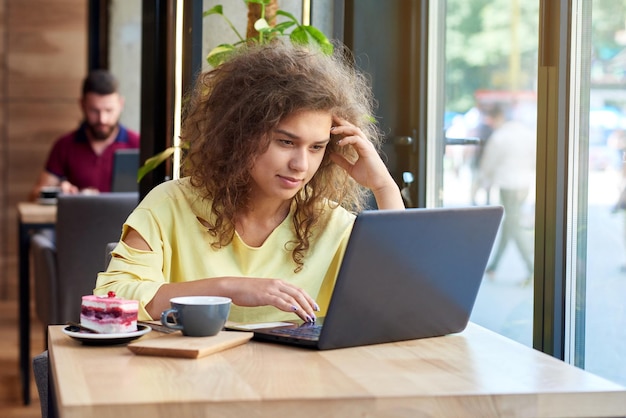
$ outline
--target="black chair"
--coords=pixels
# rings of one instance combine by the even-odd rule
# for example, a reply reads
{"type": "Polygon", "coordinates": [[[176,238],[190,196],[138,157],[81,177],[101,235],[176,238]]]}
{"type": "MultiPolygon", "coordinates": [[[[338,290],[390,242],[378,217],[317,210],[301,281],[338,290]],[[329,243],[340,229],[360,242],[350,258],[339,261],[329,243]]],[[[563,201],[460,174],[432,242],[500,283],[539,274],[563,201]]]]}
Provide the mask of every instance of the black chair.
{"type": "Polygon", "coordinates": [[[58,306],[57,305],[58,297],[57,293],[56,256],[55,231],[50,229],[45,229],[34,234],[31,238],[31,253],[33,265],[33,274],[35,278],[35,305],[37,317],[46,325],[59,322],[58,306]]]}
{"type": "Polygon", "coordinates": [[[69,195],[59,196],[57,204],[57,219],[54,240],[48,231],[41,231],[33,236],[31,245],[34,267],[34,272],[36,311],[45,329],[51,324],[64,324],[70,321],[78,322],[80,318],[81,296],[93,293],[97,274],[103,270],[102,251],[107,245],[120,239],[123,224],[128,216],[138,203],[138,193],[107,193],[96,195],[69,195]]]}
{"type": "Polygon", "coordinates": [[[46,350],[33,358],[32,363],[35,380],[39,396],[42,418],[55,418],[57,415],[53,391],[51,390],[52,386],[50,380],[48,351],[46,350]]]}

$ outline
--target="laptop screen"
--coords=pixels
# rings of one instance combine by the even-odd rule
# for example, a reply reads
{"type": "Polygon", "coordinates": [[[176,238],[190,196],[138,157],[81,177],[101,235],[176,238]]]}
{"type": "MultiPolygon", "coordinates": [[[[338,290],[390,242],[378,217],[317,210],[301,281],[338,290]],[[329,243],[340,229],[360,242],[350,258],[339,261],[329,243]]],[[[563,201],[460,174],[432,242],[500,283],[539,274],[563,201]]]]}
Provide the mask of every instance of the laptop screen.
{"type": "Polygon", "coordinates": [[[139,149],[119,149],[115,151],[113,162],[113,170],[111,190],[113,192],[135,192],[139,190],[139,186],[137,182],[137,174],[139,166],[139,149]]]}

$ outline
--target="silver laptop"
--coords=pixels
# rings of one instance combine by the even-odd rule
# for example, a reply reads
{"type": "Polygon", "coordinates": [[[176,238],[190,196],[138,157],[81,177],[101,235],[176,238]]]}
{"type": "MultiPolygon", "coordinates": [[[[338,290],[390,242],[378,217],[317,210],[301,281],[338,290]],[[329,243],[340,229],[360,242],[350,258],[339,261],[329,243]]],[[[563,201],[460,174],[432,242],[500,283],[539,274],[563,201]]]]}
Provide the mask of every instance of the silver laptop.
{"type": "Polygon", "coordinates": [[[111,191],[114,192],[136,192],[140,189],[137,180],[137,175],[139,167],[139,149],[117,149],[114,154],[113,161],[113,169],[111,191]]]}
{"type": "Polygon", "coordinates": [[[303,346],[324,350],[446,335],[462,331],[467,325],[503,214],[503,208],[499,206],[422,209],[409,209],[402,211],[365,211],[357,216],[341,266],[326,317],[318,319],[314,324],[298,322],[282,322],[270,327],[262,324],[251,324],[233,328],[253,331],[255,339],[303,346]]]}

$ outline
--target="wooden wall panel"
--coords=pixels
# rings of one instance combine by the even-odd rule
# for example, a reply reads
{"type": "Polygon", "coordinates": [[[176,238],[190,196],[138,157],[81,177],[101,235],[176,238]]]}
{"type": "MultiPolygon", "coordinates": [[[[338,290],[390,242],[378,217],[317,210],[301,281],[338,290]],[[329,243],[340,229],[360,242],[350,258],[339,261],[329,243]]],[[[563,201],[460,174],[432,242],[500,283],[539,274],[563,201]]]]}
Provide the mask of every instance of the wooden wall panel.
{"type": "MultiPolygon", "coordinates": [[[[0,65],[4,66],[3,64],[5,60],[5,36],[6,32],[5,17],[5,4],[6,0],[0,0],[0,65]]],[[[2,100],[5,94],[5,87],[4,83],[5,79],[5,72],[3,69],[0,73],[0,100],[2,100]]],[[[2,142],[0,139],[0,143],[2,142]]]]}
{"type": "Polygon", "coordinates": [[[0,299],[15,299],[17,292],[17,223],[16,204],[25,199],[41,170],[51,145],[58,136],[76,127],[81,119],[78,104],[81,82],[87,70],[87,12],[88,2],[84,0],[0,0],[0,205],[0,299]]]}
{"type": "Polygon", "coordinates": [[[10,221],[7,209],[4,187],[7,183],[6,178],[7,169],[6,164],[5,151],[6,147],[5,112],[4,100],[5,96],[5,73],[4,69],[5,55],[5,45],[4,41],[6,32],[6,0],[0,0],[0,298],[7,299],[9,276],[9,272],[13,272],[15,264],[14,262],[9,263],[7,257],[8,253],[7,242],[10,237],[7,226],[10,221]]]}
{"type": "Polygon", "coordinates": [[[5,110],[4,101],[6,95],[5,70],[5,45],[4,41],[6,32],[6,0],[0,0],[0,298],[7,299],[8,293],[9,282],[11,282],[10,272],[16,271],[15,267],[15,256],[10,262],[8,259],[8,251],[7,244],[10,237],[7,226],[10,221],[10,217],[8,213],[8,207],[5,196],[6,174],[7,173],[6,160],[5,110]]]}
{"type": "Polygon", "coordinates": [[[24,31],[31,31],[36,32],[49,30],[76,31],[85,30],[88,2],[84,0],[7,0],[8,27],[11,32],[24,31]]]}
{"type": "Polygon", "coordinates": [[[6,14],[8,22],[6,65],[8,81],[8,95],[11,97],[59,99],[76,97],[80,82],[87,69],[87,39],[86,35],[87,17],[87,1],[81,0],[9,0],[9,6],[6,14]]]}
{"type": "Polygon", "coordinates": [[[81,119],[81,115],[77,100],[52,103],[11,103],[7,106],[10,123],[7,130],[8,147],[7,152],[9,156],[8,167],[8,195],[10,203],[15,204],[26,197],[38,176],[42,168],[52,143],[61,135],[77,127],[81,119]]]}

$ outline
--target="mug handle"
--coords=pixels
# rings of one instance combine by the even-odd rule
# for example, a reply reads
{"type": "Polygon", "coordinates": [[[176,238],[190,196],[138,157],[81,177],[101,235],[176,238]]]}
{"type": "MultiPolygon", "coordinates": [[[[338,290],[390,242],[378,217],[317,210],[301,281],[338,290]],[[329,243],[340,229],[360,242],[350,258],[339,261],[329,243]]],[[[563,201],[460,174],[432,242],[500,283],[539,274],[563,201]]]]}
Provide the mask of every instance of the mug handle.
{"type": "Polygon", "coordinates": [[[168,309],[164,311],[163,311],[161,315],[161,322],[165,327],[178,330],[182,330],[183,326],[182,325],[177,323],[176,320],[177,309],[168,309]],[[167,319],[171,316],[174,320],[174,322],[167,321],[169,320],[167,319]]]}

